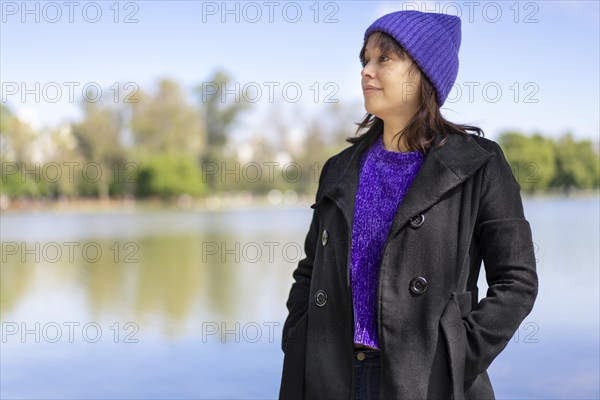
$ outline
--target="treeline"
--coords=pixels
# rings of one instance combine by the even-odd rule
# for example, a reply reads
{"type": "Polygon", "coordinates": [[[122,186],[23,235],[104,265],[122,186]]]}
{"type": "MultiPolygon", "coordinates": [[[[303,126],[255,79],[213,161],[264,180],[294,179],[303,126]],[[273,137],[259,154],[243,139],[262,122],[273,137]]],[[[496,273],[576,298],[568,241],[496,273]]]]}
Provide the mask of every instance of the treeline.
{"type": "Polygon", "coordinates": [[[352,134],[358,106],[342,108],[336,103],[325,104],[319,113],[310,118],[298,113],[299,107],[293,104],[273,103],[267,117],[256,126],[244,126],[244,117],[253,112],[255,104],[246,100],[249,96],[233,96],[230,89],[237,86],[224,72],[217,72],[206,81],[199,83],[189,97],[177,82],[167,79],[159,81],[153,93],[140,89],[125,102],[116,103],[110,99],[97,102],[81,102],[82,118],[64,125],[36,131],[5,105],[1,103],[0,152],[2,159],[1,194],[8,198],[46,198],[53,199],[91,197],[103,198],[128,197],[140,198],[157,197],[168,199],[182,195],[197,196],[245,191],[254,195],[263,195],[274,189],[294,191],[299,194],[312,192],[322,163],[328,155],[343,148],[345,135],[352,134]],[[248,138],[240,141],[240,132],[248,138]]]}
{"type": "MultiPolygon", "coordinates": [[[[0,195],[7,199],[23,198],[54,199],[90,197],[105,198],[114,197],[141,198],[155,197],[170,199],[183,195],[198,197],[227,192],[263,195],[274,189],[301,194],[312,194],[315,190],[321,166],[329,156],[347,146],[344,138],[354,135],[357,123],[364,115],[362,104],[342,105],[338,103],[325,103],[320,112],[309,117],[299,114],[299,105],[274,103],[265,120],[251,127],[243,125],[243,117],[254,111],[254,104],[244,100],[246,96],[223,96],[222,89],[231,94],[232,80],[224,72],[218,72],[192,90],[196,100],[190,100],[178,83],[166,79],[159,82],[154,92],[139,90],[125,102],[116,103],[111,100],[95,102],[81,101],[82,118],[60,126],[35,130],[5,105],[1,104],[0,147],[2,162],[0,195]],[[246,132],[245,139],[240,141],[239,132],[246,132]]],[[[596,145],[588,140],[576,141],[569,132],[559,139],[546,138],[538,134],[529,137],[517,132],[504,132],[498,141],[504,151],[523,190],[529,192],[557,189],[562,190],[598,188],[600,184],[600,161],[596,145]]]]}
{"type": "Polygon", "coordinates": [[[498,139],[498,143],[503,150],[515,176],[521,187],[522,191],[529,193],[552,190],[567,192],[576,189],[594,189],[600,187],[600,161],[597,144],[589,140],[576,141],[571,133],[567,133],[556,139],[548,138],[538,134],[530,136],[525,136],[517,132],[503,132],[498,139]]]}

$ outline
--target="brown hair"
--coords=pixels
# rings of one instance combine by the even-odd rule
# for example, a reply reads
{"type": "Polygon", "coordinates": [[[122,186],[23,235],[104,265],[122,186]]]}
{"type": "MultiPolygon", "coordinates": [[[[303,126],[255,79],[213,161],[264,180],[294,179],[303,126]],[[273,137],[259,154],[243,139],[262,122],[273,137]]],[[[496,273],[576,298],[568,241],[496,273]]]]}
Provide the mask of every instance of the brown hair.
{"type": "MultiPolygon", "coordinates": [[[[418,109],[405,128],[394,136],[399,143],[401,136],[405,136],[409,151],[419,151],[426,154],[436,134],[442,134],[443,138],[440,143],[440,147],[445,143],[448,135],[447,130],[453,130],[464,135],[468,135],[467,130],[476,132],[480,136],[485,134],[481,128],[469,125],[455,124],[447,120],[441,115],[436,93],[432,84],[426,75],[422,73],[417,64],[413,61],[408,74],[421,73],[419,97],[420,104],[418,109]]],[[[354,137],[347,137],[346,142],[355,143],[367,138],[370,146],[383,131],[383,120],[367,112],[366,116],[359,124],[354,137]],[[368,129],[366,133],[356,136],[362,129],[368,129]]],[[[412,61],[409,54],[394,38],[383,32],[375,31],[374,46],[378,48],[382,54],[394,53],[401,59],[408,58],[412,61]]],[[[366,38],[359,55],[361,65],[365,65],[364,53],[368,38],[366,38]]]]}

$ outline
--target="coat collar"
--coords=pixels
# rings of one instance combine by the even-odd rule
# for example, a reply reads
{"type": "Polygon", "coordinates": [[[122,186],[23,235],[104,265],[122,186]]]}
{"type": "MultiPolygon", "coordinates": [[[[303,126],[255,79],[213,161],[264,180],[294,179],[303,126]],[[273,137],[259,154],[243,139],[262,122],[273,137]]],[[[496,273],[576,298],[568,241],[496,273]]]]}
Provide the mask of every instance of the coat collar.
{"type": "MultiPolygon", "coordinates": [[[[448,132],[449,137],[445,144],[438,149],[434,148],[442,139],[440,134],[435,135],[433,143],[425,157],[422,165],[407,192],[394,217],[389,234],[393,235],[414,216],[427,209],[437,202],[444,194],[464,181],[476,172],[493,154],[485,150],[475,142],[473,134],[465,138],[458,133],[448,132]]],[[[360,160],[370,141],[366,138],[341,152],[338,158],[327,171],[324,180],[325,185],[321,197],[331,198],[341,209],[351,230],[353,225],[355,198],[358,187],[360,160]]]]}

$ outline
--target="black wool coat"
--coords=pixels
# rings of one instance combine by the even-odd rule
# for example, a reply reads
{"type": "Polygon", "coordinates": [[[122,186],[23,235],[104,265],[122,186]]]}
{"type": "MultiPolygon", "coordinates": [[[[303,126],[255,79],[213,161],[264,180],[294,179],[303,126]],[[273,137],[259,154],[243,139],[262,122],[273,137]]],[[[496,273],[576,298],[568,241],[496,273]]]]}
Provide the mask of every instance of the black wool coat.
{"type": "MultiPolygon", "coordinates": [[[[437,133],[418,173],[395,214],[382,254],[377,293],[377,322],[381,361],[381,399],[430,400],[495,399],[494,391],[486,369],[506,345],[533,307],[538,291],[538,281],[531,228],[524,215],[519,185],[497,142],[472,134],[450,132],[446,143],[441,148],[435,148],[443,137],[437,133]],[[488,288],[486,295],[479,301],[477,282],[483,261],[488,288]]],[[[321,172],[311,224],[304,245],[305,257],[298,263],[286,305],[289,312],[282,330],[283,367],[279,399],[355,399],[354,364],[354,319],[349,270],[351,231],[358,182],[360,157],[371,142],[366,137],[327,160],[321,172]]]]}

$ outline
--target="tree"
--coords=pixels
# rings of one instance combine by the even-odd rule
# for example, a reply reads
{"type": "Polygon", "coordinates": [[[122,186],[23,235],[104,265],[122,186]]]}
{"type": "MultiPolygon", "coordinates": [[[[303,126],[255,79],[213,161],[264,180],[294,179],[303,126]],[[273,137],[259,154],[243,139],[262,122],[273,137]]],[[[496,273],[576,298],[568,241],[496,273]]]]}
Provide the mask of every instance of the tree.
{"type": "Polygon", "coordinates": [[[524,191],[530,192],[547,189],[553,179],[556,172],[555,155],[555,150],[551,139],[545,138],[538,134],[536,134],[531,137],[527,137],[518,132],[505,132],[500,135],[498,142],[503,150],[517,180],[524,191]]]}
{"type": "Polygon", "coordinates": [[[165,199],[175,196],[184,195],[198,195],[203,193],[202,179],[194,157],[181,155],[169,154],[163,154],[161,155],[155,155],[140,162],[137,178],[137,186],[136,195],[143,197],[157,195],[165,199]]]}
{"type": "Polygon", "coordinates": [[[4,161],[8,161],[23,162],[30,161],[31,157],[30,152],[33,146],[32,145],[36,138],[36,133],[30,125],[22,121],[4,104],[0,104],[0,154],[4,161]]]}
{"type": "Polygon", "coordinates": [[[109,189],[114,177],[113,171],[119,166],[125,164],[124,151],[121,141],[121,134],[124,126],[121,110],[98,103],[83,101],[84,118],[79,122],[72,124],[72,132],[77,141],[79,151],[85,161],[83,169],[84,183],[82,191],[96,194],[99,198],[107,198],[110,194],[109,189]]]}
{"type": "Polygon", "coordinates": [[[567,132],[555,143],[556,153],[556,164],[557,172],[552,185],[568,190],[571,188],[590,188],[597,187],[600,183],[600,159],[593,149],[591,140],[575,141],[571,132],[567,132]]]}
{"type": "MultiPolygon", "coordinates": [[[[231,89],[231,79],[225,72],[217,71],[209,80],[204,82],[197,86],[196,91],[200,98],[201,104],[200,110],[206,133],[205,144],[202,154],[200,156],[200,161],[203,167],[207,165],[218,165],[218,163],[223,157],[223,149],[227,141],[233,127],[241,113],[249,108],[249,104],[246,100],[244,95],[239,88],[239,83],[234,85],[235,89],[231,89]]],[[[215,176],[211,174],[207,176],[207,184],[210,189],[214,191],[217,183],[215,176]]]]}
{"type": "Polygon", "coordinates": [[[28,124],[20,120],[7,106],[0,104],[0,155],[2,162],[2,171],[0,192],[10,197],[26,196],[36,196],[40,194],[40,183],[39,170],[32,161],[32,151],[37,135],[33,128],[28,124]]]}
{"type": "Polygon", "coordinates": [[[159,87],[156,95],[151,96],[143,92],[137,94],[138,103],[131,103],[131,127],[136,153],[144,156],[162,154],[198,155],[202,148],[202,137],[204,133],[201,124],[200,118],[195,109],[186,99],[179,85],[172,80],[164,79],[159,82],[159,87]]]}

